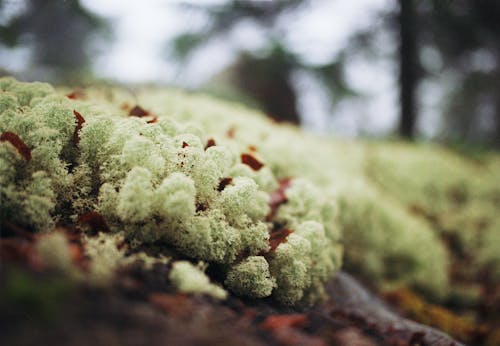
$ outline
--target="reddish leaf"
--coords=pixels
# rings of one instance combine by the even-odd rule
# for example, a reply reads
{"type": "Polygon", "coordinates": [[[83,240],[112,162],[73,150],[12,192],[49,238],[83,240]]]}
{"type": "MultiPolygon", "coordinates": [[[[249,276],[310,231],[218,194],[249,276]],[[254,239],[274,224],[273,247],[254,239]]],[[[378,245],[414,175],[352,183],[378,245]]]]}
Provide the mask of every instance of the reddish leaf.
{"type": "Polygon", "coordinates": [[[154,117],[146,122],[149,124],[156,123],[158,121],[158,117],[156,116],[154,116],[154,117]]]}
{"type": "Polygon", "coordinates": [[[85,122],[85,120],[81,114],[75,110],[73,110],[73,113],[76,119],[76,126],[74,132],[74,141],[75,145],[79,143],[80,139],[79,131],[80,131],[82,127],[85,122]]]}
{"type": "Polygon", "coordinates": [[[262,163],[253,156],[251,154],[247,154],[243,153],[245,154],[241,154],[241,162],[249,166],[254,170],[257,171],[261,169],[264,165],[263,163],[262,163]]]}
{"type": "Polygon", "coordinates": [[[137,105],[136,104],[129,112],[129,116],[143,117],[146,116],[150,115],[150,112],[145,110],[141,107],[137,105]]]}
{"type": "Polygon", "coordinates": [[[297,314],[277,315],[271,315],[266,318],[261,324],[261,328],[266,329],[272,331],[277,331],[281,329],[288,328],[301,328],[306,326],[308,322],[307,316],[304,314],[295,313],[297,314]]]}
{"type": "Polygon", "coordinates": [[[183,141],[182,145],[182,149],[183,148],[189,147],[189,144],[187,142],[183,141]]]}
{"type": "Polygon", "coordinates": [[[84,99],[85,97],[85,93],[83,91],[79,90],[75,90],[71,92],[67,94],[66,93],[66,97],[70,99],[84,99]]]}
{"type": "Polygon", "coordinates": [[[286,191],[291,185],[291,178],[286,178],[279,181],[279,185],[278,189],[272,192],[270,196],[269,204],[270,208],[270,212],[265,219],[270,222],[275,216],[279,207],[283,204],[287,202],[286,191]]]}
{"type": "Polygon", "coordinates": [[[269,252],[273,252],[280,244],[286,242],[288,235],[289,235],[294,232],[291,229],[283,228],[276,231],[273,231],[270,236],[269,242],[270,246],[270,248],[269,252]]]}
{"type": "Polygon", "coordinates": [[[227,137],[232,138],[234,138],[235,133],[236,129],[233,125],[232,127],[229,128],[226,133],[227,137]]]}
{"type": "Polygon", "coordinates": [[[227,177],[220,180],[217,190],[219,191],[219,192],[224,190],[224,188],[232,182],[233,178],[229,177],[227,177]]]}
{"type": "Polygon", "coordinates": [[[188,299],[187,295],[183,294],[175,294],[175,295],[160,293],[151,293],[148,298],[149,302],[154,306],[158,308],[167,314],[175,317],[182,318],[188,317],[192,315],[194,307],[192,301],[188,299]]]}
{"type": "Polygon", "coordinates": [[[209,138],[205,147],[205,150],[209,148],[209,147],[216,146],[216,143],[214,139],[212,138],[210,138],[210,140],[209,138]]]}
{"type": "Polygon", "coordinates": [[[35,250],[32,242],[25,239],[17,238],[12,238],[8,239],[0,239],[0,263],[5,261],[24,264],[35,270],[39,270],[43,269],[43,262],[42,260],[35,250]]]}
{"type": "Polygon", "coordinates": [[[92,231],[97,233],[99,231],[109,232],[110,230],[103,216],[97,212],[93,211],[91,211],[81,215],[77,218],[79,223],[88,225],[91,229],[92,231]]]}
{"type": "Polygon", "coordinates": [[[12,132],[8,131],[1,133],[0,140],[1,142],[6,141],[7,141],[13,145],[21,156],[27,161],[31,160],[31,150],[18,135],[12,132]]]}

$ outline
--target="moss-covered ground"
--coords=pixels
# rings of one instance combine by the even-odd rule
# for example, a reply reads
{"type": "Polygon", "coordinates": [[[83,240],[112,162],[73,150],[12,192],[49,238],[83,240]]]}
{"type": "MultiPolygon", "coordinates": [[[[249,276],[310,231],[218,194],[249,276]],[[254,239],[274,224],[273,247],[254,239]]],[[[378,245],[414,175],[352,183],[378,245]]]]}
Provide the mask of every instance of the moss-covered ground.
{"type": "MultiPolygon", "coordinates": [[[[97,87],[74,89],[55,89],[44,83],[21,83],[6,77],[0,80],[0,207],[1,311],[20,311],[2,317],[35,333],[59,313],[70,314],[77,321],[93,313],[71,307],[74,303],[116,294],[115,306],[109,314],[116,316],[132,295],[130,324],[144,305],[157,307],[174,324],[196,329],[196,322],[184,322],[182,303],[189,311],[197,306],[210,321],[211,309],[228,308],[228,320],[235,319],[249,344],[263,342],[268,334],[276,344],[285,344],[294,335],[308,344],[334,343],[340,336],[328,336],[314,326],[324,304],[336,304],[325,288],[341,267],[408,317],[443,330],[462,341],[477,344],[500,344],[497,331],[500,321],[500,155],[486,152],[468,158],[436,144],[389,141],[345,141],[308,134],[292,126],[277,124],[257,112],[200,95],[145,87],[132,93],[123,88],[97,87]],[[23,311],[36,318],[30,328],[22,322],[23,311]],[[246,309],[253,304],[260,306],[253,314],[246,309]]],[[[368,344],[391,344],[394,332],[370,329],[370,321],[362,320],[352,332],[368,344]]],[[[340,323],[338,314],[327,312],[335,316],[334,331],[344,332],[354,325],[352,317],[340,323]]],[[[425,337],[406,331],[393,340],[425,343],[425,337]]],[[[211,332],[206,320],[199,337],[216,338],[218,321],[211,332]]],[[[170,334],[182,338],[175,326],[170,334]]],[[[16,339],[15,327],[9,335],[16,339]]]]}

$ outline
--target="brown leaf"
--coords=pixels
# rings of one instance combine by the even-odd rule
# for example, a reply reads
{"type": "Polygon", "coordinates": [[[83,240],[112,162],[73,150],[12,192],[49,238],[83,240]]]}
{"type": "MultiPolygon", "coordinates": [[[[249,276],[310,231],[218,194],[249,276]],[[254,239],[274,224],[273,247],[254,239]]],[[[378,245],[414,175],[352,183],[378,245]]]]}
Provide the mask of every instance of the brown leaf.
{"type": "Polygon", "coordinates": [[[96,233],[100,231],[107,232],[111,231],[110,230],[103,216],[99,213],[94,211],[90,211],[81,215],[77,218],[79,223],[88,225],[92,231],[92,232],[96,233]]]}
{"type": "Polygon", "coordinates": [[[11,238],[7,239],[0,239],[0,263],[5,262],[3,261],[9,262],[18,263],[26,265],[35,270],[39,270],[43,269],[43,261],[37,253],[34,248],[33,242],[20,238],[11,238]]]}
{"type": "Polygon", "coordinates": [[[270,195],[269,203],[270,211],[266,218],[267,221],[271,221],[275,216],[279,207],[288,201],[286,195],[286,191],[291,185],[291,178],[286,178],[279,181],[279,186],[277,190],[273,191],[270,195]]]}
{"type": "Polygon", "coordinates": [[[75,90],[67,94],[66,95],[67,98],[75,100],[76,99],[85,99],[85,93],[81,90],[75,90]]]}
{"type": "Polygon", "coordinates": [[[79,131],[80,131],[82,127],[85,122],[85,120],[81,114],[75,110],[73,110],[73,113],[76,119],[76,126],[74,132],[74,144],[76,145],[79,143],[80,139],[79,131]]]}
{"type": "Polygon", "coordinates": [[[212,138],[210,138],[210,140],[209,138],[205,147],[205,151],[206,150],[211,147],[214,146],[216,146],[216,143],[214,139],[212,138]]]}
{"type": "Polygon", "coordinates": [[[226,133],[227,137],[232,138],[234,138],[235,133],[236,129],[233,125],[232,127],[229,128],[226,133]]]}
{"type": "Polygon", "coordinates": [[[144,109],[138,105],[135,105],[129,112],[129,116],[143,117],[146,116],[150,115],[150,112],[144,109]]]}
{"type": "Polygon", "coordinates": [[[176,317],[189,317],[192,313],[194,307],[192,303],[185,294],[174,294],[176,295],[161,293],[151,293],[148,298],[149,302],[154,306],[158,308],[167,314],[176,317]]]}
{"type": "Polygon", "coordinates": [[[273,252],[280,244],[286,242],[286,238],[287,238],[289,234],[293,233],[293,230],[291,230],[286,228],[282,228],[280,229],[272,232],[269,240],[270,248],[269,252],[273,252]]]}
{"type": "Polygon", "coordinates": [[[304,314],[295,313],[297,314],[275,315],[271,315],[266,318],[261,324],[261,328],[266,329],[272,331],[276,331],[280,329],[287,328],[301,328],[306,326],[308,322],[307,316],[304,314]]]}
{"type": "Polygon", "coordinates": [[[263,163],[262,163],[253,156],[250,154],[249,154],[243,153],[245,154],[241,154],[241,162],[249,166],[254,170],[257,171],[261,169],[264,165],[263,163]]]}
{"type": "Polygon", "coordinates": [[[18,135],[12,132],[8,131],[1,133],[0,140],[2,142],[7,141],[13,145],[21,156],[27,161],[31,160],[31,150],[18,135]]]}
{"type": "Polygon", "coordinates": [[[224,190],[224,188],[232,182],[233,178],[229,177],[224,177],[226,178],[222,178],[220,181],[217,189],[219,192],[224,190]]]}

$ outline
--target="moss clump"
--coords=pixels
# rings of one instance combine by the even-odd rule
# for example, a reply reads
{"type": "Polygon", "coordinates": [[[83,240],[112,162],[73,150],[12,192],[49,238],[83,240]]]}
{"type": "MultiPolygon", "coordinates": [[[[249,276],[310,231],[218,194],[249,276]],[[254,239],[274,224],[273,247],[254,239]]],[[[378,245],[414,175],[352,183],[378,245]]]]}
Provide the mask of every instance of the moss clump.
{"type": "Polygon", "coordinates": [[[187,261],[178,261],[173,264],[172,270],[169,276],[174,285],[182,292],[189,293],[202,293],[207,294],[217,299],[225,299],[227,296],[227,292],[217,285],[210,283],[209,279],[202,270],[203,264],[196,266],[187,261]]]}
{"type": "Polygon", "coordinates": [[[125,239],[135,245],[161,246],[164,254],[179,253],[196,263],[200,261],[223,269],[223,282],[237,294],[252,297],[270,296],[287,305],[315,302],[323,296],[323,284],[339,269],[344,251],[347,268],[360,273],[379,287],[392,288],[410,285],[441,299],[452,294],[449,283],[450,262],[465,258],[472,259],[472,264],[459,262],[459,277],[473,278],[477,270],[487,270],[497,281],[500,262],[495,246],[498,235],[498,215],[500,158],[491,154],[480,163],[473,163],[437,146],[409,145],[398,143],[347,142],[310,136],[293,127],[274,124],[262,115],[239,106],[176,91],[145,89],[137,93],[142,107],[154,113],[155,118],[130,117],[123,104],[137,102],[119,89],[88,88],[85,100],[69,100],[45,84],[25,84],[8,78],[0,80],[0,132],[14,132],[31,150],[32,160],[25,159],[13,143],[0,141],[0,217],[36,231],[47,231],[57,222],[73,222],[88,211],[101,213],[113,234],[122,232],[125,239]],[[83,115],[85,121],[80,128],[74,110],[83,115]]]}
{"type": "Polygon", "coordinates": [[[271,292],[276,286],[276,281],[271,275],[268,262],[261,256],[250,256],[238,264],[232,267],[227,276],[225,283],[229,288],[229,289],[237,294],[244,295],[253,298],[260,298],[270,296],[271,292]]]}
{"type": "MultiPolygon", "coordinates": [[[[292,209],[270,218],[270,196],[278,186],[276,173],[259,153],[249,154],[237,139],[223,139],[203,126],[203,120],[194,126],[172,112],[157,110],[157,121],[152,123],[139,117],[130,117],[120,106],[123,99],[119,92],[111,90],[105,99],[98,92],[88,91],[88,100],[69,100],[44,84],[28,84],[9,79],[1,79],[0,132],[15,132],[31,151],[32,159],[28,160],[20,155],[13,142],[0,141],[0,159],[3,172],[0,188],[2,196],[1,215],[10,221],[28,227],[34,231],[47,231],[57,222],[73,222],[86,212],[98,212],[103,216],[112,232],[137,245],[163,243],[165,253],[178,252],[197,261],[220,264],[227,272],[227,283],[240,295],[254,297],[274,296],[278,300],[290,305],[312,301],[321,295],[321,286],[340,266],[339,234],[334,220],[335,202],[321,196],[320,190],[305,180],[297,179],[295,185],[299,192],[289,191],[292,209]],[[273,231],[280,223],[294,228],[289,236],[274,248],[270,244],[273,231]],[[299,226],[307,221],[317,223],[314,239],[299,226]],[[248,275],[256,270],[254,266],[268,270],[255,276],[254,288],[248,286],[248,275]],[[307,204],[301,205],[300,198],[308,197],[307,204]],[[217,145],[205,146],[209,138],[217,145]]],[[[109,281],[117,267],[125,263],[125,254],[116,244],[123,240],[101,234],[98,238],[88,237],[84,246],[91,260],[89,274],[96,283],[109,281]]],[[[208,278],[181,262],[172,279],[181,290],[191,290],[190,281],[182,281],[181,275],[190,274],[199,287],[205,285],[208,278]]],[[[200,113],[214,110],[200,108],[200,113]]]]}

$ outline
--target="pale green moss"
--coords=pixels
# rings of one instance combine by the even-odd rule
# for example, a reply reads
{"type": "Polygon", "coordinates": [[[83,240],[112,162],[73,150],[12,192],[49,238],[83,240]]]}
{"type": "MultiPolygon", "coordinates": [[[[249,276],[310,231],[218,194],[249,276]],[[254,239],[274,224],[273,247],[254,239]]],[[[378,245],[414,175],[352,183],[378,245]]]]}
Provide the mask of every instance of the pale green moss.
{"type": "Polygon", "coordinates": [[[211,283],[208,277],[200,268],[200,266],[197,267],[187,261],[176,261],[173,265],[169,278],[180,292],[190,293],[207,294],[217,299],[225,299],[227,296],[227,292],[219,286],[211,283]]]}
{"type": "Polygon", "coordinates": [[[104,233],[99,233],[97,237],[84,237],[84,246],[86,254],[90,259],[90,264],[87,277],[90,282],[97,285],[109,285],[116,271],[125,257],[125,250],[123,247],[119,248],[119,244],[123,243],[124,239],[122,234],[109,235],[104,233]]]}
{"type": "MultiPolygon", "coordinates": [[[[440,296],[447,288],[448,255],[434,229],[425,219],[429,210],[439,214],[439,232],[456,235],[468,253],[479,252],[476,265],[497,266],[498,255],[491,243],[498,237],[497,214],[499,160],[494,155],[480,168],[435,147],[428,148],[404,146],[394,143],[379,145],[336,141],[310,136],[293,127],[273,124],[261,114],[202,96],[187,95],[181,92],[149,89],[137,92],[141,105],[159,117],[157,123],[149,124],[145,118],[131,117],[120,107],[124,101],[132,105],[137,101],[122,90],[96,87],[85,90],[88,100],[69,100],[45,84],[27,84],[0,78],[0,131],[16,132],[32,150],[32,161],[25,161],[9,142],[0,142],[0,216],[36,231],[48,230],[58,221],[75,221],[78,215],[94,210],[102,213],[113,233],[122,232],[125,238],[136,245],[161,241],[167,254],[173,251],[226,269],[226,285],[238,294],[255,297],[271,296],[285,304],[313,303],[323,296],[323,285],[340,268],[343,242],[348,266],[362,272],[378,286],[415,285],[440,296]],[[292,178],[284,192],[286,200],[270,218],[269,200],[282,178],[292,178]],[[270,236],[275,227],[285,227],[293,231],[275,250],[270,252],[270,236]],[[241,154],[251,152],[264,166],[257,170],[241,162],[241,154]],[[73,110],[80,112],[86,120],[75,143],[76,120],[73,110]],[[214,139],[217,145],[204,149],[208,139],[214,139]],[[252,286],[247,278],[253,275],[257,278],[252,286]],[[229,183],[220,187],[222,178],[229,183]],[[467,232],[455,232],[463,227],[467,232]],[[465,195],[467,203],[460,202],[465,195]]],[[[92,241],[87,243],[94,252],[92,263],[103,263],[102,271],[91,269],[92,276],[110,279],[116,267],[125,261],[115,242],[105,240],[111,256],[102,258],[94,250],[100,246],[92,241]]]]}
{"type": "Polygon", "coordinates": [[[57,269],[69,275],[73,276],[77,276],[77,270],[73,263],[70,246],[66,236],[63,232],[59,231],[48,233],[39,239],[36,243],[36,251],[41,258],[44,264],[50,268],[57,269]]]}
{"type": "Polygon", "coordinates": [[[231,268],[231,269],[228,273],[225,283],[231,291],[239,295],[247,296],[253,298],[269,297],[276,286],[276,281],[271,275],[269,269],[269,265],[265,258],[261,256],[250,256],[241,262],[231,268]]]}

